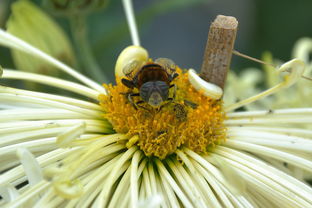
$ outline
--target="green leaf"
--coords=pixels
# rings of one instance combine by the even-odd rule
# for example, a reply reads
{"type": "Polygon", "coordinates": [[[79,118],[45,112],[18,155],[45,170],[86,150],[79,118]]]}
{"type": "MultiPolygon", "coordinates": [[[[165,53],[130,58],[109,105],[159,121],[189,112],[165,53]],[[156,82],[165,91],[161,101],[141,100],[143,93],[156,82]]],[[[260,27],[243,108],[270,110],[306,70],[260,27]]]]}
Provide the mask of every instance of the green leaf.
{"type": "MultiPolygon", "coordinates": [[[[12,5],[12,13],[7,23],[7,28],[8,32],[20,38],[57,59],[69,65],[74,65],[75,61],[73,50],[67,37],[60,27],[46,14],[43,11],[28,0],[20,0],[12,5]]],[[[46,63],[36,59],[31,56],[24,53],[12,50],[12,54],[15,65],[18,70],[43,74],[47,74],[55,76],[59,76],[59,70],[55,70],[55,68],[46,64],[46,63]]]]}
{"type": "Polygon", "coordinates": [[[108,4],[109,0],[43,0],[43,3],[45,7],[49,9],[56,14],[58,14],[66,16],[79,15],[83,15],[97,11],[102,9],[108,4]]]}

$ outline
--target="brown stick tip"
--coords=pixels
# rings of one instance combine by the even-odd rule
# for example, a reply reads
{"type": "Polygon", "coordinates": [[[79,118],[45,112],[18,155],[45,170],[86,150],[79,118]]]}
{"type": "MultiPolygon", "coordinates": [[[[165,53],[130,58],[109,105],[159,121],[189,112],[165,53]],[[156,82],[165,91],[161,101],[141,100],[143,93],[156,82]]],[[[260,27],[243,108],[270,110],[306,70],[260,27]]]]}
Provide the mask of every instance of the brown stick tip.
{"type": "Polygon", "coordinates": [[[218,28],[220,28],[232,30],[237,28],[238,26],[238,22],[236,18],[231,16],[218,15],[214,21],[211,26],[218,28]]]}
{"type": "Polygon", "coordinates": [[[222,88],[224,88],[224,85],[231,60],[233,47],[234,47],[234,41],[235,41],[238,24],[238,22],[235,17],[230,16],[218,15],[210,27],[209,33],[204,55],[203,62],[201,70],[201,77],[205,80],[209,82],[217,85],[222,88]]]}

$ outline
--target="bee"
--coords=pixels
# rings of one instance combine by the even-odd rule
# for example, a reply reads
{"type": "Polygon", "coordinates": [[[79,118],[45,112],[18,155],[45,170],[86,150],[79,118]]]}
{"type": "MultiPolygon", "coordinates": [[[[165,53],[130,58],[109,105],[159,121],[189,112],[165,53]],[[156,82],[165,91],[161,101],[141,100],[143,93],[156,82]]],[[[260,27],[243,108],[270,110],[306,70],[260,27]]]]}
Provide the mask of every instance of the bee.
{"type": "Polygon", "coordinates": [[[174,84],[170,83],[179,75],[176,72],[176,66],[172,60],[165,58],[159,58],[154,61],[148,61],[142,65],[137,61],[133,61],[128,64],[123,68],[123,72],[128,79],[124,78],[121,81],[124,85],[130,89],[134,89],[135,88],[139,90],[139,93],[134,93],[132,92],[126,93],[129,101],[132,103],[135,108],[139,107],[146,108],[138,104],[147,103],[154,108],[158,108],[162,106],[165,101],[173,101],[175,97],[175,92],[176,88],[174,84]],[[174,88],[173,97],[169,97],[169,89],[174,88]],[[136,96],[142,99],[134,103],[132,97],[136,96]]]}

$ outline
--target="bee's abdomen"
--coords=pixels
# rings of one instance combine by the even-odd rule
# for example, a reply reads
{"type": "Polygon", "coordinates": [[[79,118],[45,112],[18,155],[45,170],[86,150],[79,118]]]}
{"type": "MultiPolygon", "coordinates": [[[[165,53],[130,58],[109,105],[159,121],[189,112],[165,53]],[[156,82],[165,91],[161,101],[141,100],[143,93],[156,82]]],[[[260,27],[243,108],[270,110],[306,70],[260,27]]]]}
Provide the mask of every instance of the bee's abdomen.
{"type": "Polygon", "coordinates": [[[139,87],[145,83],[151,81],[161,81],[168,83],[169,78],[167,72],[160,66],[156,64],[148,64],[143,67],[139,75],[138,76],[138,81],[139,87]]]}

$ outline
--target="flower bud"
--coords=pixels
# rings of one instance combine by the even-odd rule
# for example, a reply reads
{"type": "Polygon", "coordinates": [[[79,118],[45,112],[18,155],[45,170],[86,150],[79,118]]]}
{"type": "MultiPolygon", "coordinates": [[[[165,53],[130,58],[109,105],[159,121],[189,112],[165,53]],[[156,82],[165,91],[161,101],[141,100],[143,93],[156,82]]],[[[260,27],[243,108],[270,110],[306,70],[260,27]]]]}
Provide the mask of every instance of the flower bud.
{"type": "MultiPolygon", "coordinates": [[[[7,23],[7,28],[8,32],[22,39],[37,48],[43,51],[57,59],[69,65],[74,65],[74,55],[70,43],[65,34],[59,26],[48,16],[31,2],[27,0],[22,0],[13,4],[12,9],[12,14],[7,23]]],[[[32,56],[16,50],[12,50],[12,54],[15,65],[18,70],[58,76],[59,74],[59,70],[55,70],[54,66],[47,65],[46,62],[33,58],[32,56]]]]}

